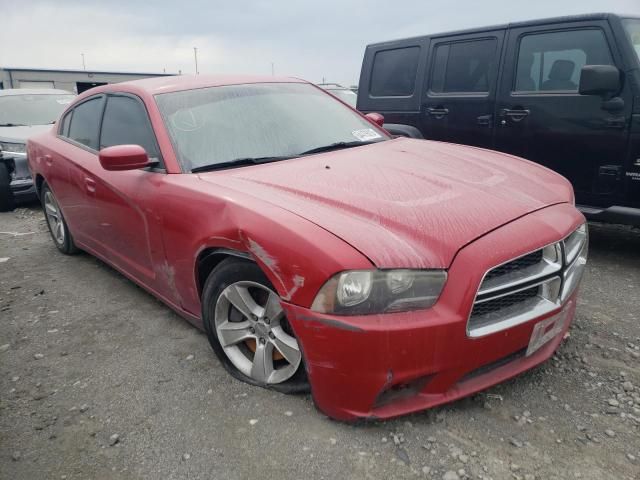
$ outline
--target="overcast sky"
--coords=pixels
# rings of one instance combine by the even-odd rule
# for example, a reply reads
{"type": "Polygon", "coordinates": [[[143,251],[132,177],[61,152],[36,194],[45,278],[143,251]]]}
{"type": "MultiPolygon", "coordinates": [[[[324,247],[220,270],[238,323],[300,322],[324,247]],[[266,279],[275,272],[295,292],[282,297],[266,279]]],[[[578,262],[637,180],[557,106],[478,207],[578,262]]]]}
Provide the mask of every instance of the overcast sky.
{"type": "Polygon", "coordinates": [[[198,47],[199,73],[233,73],[270,74],[273,62],[276,74],[301,77],[314,82],[327,81],[350,85],[357,82],[364,48],[368,43],[403,37],[542,17],[603,11],[640,15],[640,0],[413,0],[409,1],[345,0],[296,1],[274,0],[210,1],[202,0],[112,0],[105,2],[86,0],[0,0],[0,66],[15,67],[82,69],[81,53],[85,54],[87,69],[125,71],[194,73],[194,46],[198,47]]]}

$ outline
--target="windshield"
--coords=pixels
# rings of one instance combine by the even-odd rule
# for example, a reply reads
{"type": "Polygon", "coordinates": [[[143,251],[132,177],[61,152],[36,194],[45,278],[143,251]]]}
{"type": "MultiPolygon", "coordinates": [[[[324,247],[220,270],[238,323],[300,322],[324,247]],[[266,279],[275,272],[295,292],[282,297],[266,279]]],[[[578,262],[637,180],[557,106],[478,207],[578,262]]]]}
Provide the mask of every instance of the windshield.
{"type": "Polygon", "coordinates": [[[44,125],[52,123],[57,120],[61,113],[74,98],[73,94],[21,94],[15,95],[0,96],[0,126],[23,125],[44,125]]]}
{"type": "Polygon", "coordinates": [[[634,48],[639,61],[640,61],[640,19],[627,19],[623,20],[623,24],[629,38],[634,48]]]}
{"type": "Polygon", "coordinates": [[[326,89],[331,93],[346,103],[354,108],[356,107],[357,99],[357,95],[353,91],[346,89],[326,89]]]}
{"type": "Polygon", "coordinates": [[[323,91],[309,84],[295,83],[265,83],[215,87],[161,94],[155,97],[178,155],[185,170],[247,158],[287,157],[298,156],[307,151],[334,144],[369,143],[389,139],[385,133],[323,91]]]}

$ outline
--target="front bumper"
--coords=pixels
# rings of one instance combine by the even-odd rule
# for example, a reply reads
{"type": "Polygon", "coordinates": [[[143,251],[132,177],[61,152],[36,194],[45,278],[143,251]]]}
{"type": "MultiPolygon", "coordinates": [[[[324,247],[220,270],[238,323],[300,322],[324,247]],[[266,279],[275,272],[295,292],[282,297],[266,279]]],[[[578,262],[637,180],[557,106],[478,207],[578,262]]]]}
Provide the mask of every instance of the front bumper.
{"type": "Polygon", "coordinates": [[[14,199],[18,201],[28,201],[37,199],[37,194],[35,186],[33,180],[30,178],[26,179],[15,179],[11,182],[10,187],[13,193],[14,199]]]}
{"type": "Polygon", "coordinates": [[[343,420],[362,418],[388,418],[425,409],[458,399],[503,381],[537,365],[550,357],[559,345],[574,316],[576,303],[575,290],[556,310],[516,326],[478,338],[467,336],[467,322],[477,289],[485,272],[492,267],[529,251],[559,240],[575,229],[585,219],[570,205],[557,205],[526,216],[488,234],[460,251],[449,269],[448,281],[438,302],[430,310],[378,315],[348,317],[323,315],[295,305],[284,304],[285,311],[303,351],[314,400],[319,409],[331,417],[343,420]],[[528,357],[526,353],[534,327],[538,322],[554,316],[561,318],[562,328],[558,334],[528,357]]]}
{"type": "Polygon", "coordinates": [[[14,165],[10,187],[16,201],[29,201],[37,199],[37,194],[35,186],[28,164],[28,158],[24,155],[7,156],[5,153],[4,161],[11,161],[14,165]]]}

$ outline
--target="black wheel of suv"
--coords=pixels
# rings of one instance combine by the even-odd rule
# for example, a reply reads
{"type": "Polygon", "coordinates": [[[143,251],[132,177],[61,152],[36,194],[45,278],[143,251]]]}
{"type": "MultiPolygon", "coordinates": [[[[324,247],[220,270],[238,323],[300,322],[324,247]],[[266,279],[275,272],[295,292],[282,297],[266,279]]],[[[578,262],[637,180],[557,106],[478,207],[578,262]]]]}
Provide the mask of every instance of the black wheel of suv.
{"type": "Polygon", "coordinates": [[[11,211],[15,208],[13,193],[10,187],[11,179],[8,167],[4,162],[0,160],[0,212],[4,212],[11,211]]]}
{"type": "Polygon", "coordinates": [[[42,206],[50,233],[56,247],[64,254],[74,254],[78,252],[61,210],[53,193],[46,183],[43,183],[40,195],[42,206]]]}
{"type": "Polygon", "coordinates": [[[242,259],[230,258],[220,263],[209,276],[203,289],[203,321],[211,346],[227,371],[236,378],[250,384],[272,389],[285,393],[307,392],[309,388],[300,347],[282,309],[279,296],[265,275],[255,263],[242,259]]]}

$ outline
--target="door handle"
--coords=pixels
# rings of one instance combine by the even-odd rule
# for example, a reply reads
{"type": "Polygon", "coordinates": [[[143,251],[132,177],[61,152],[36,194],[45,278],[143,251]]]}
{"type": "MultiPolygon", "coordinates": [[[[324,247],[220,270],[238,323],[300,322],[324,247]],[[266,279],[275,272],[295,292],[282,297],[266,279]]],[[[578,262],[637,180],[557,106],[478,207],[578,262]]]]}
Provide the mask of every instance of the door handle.
{"type": "Polygon", "coordinates": [[[480,116],[477,117],[477,124],[480,125],[484,126],[488,126],[492,125],[493,115],[489,114],[488,115],[484,115],[480,116]]]}
{"type": "Polygon", "coordinates": [[[87,191],[91,194],[95,194],[96,188],[96,181],[89,177],[85,177],[85,184],[87,191]]]}
{"type": "Polygon", "coordinates": [[[53,163],[53,159],[51,155],[47,154],[45,154],[44,157],[45,162],[47,166],[51,166],[53,163]]]}
{"type": "Polygon", "coordinates": [[[441,107],[428,107],[427,109],[427,113],[432,116],[438,119],[440,119],[447,115],[448,115],[449,111],[447,108],[441,107]]]}
{"type": "Polygon", "coordinates": [[[526,109],[521,109],[516,108],[516,109],[501,109],[501,115],[507,117],[513,121],[518,122],[524,119],[530,114],[530,110],[526,109]]]}

